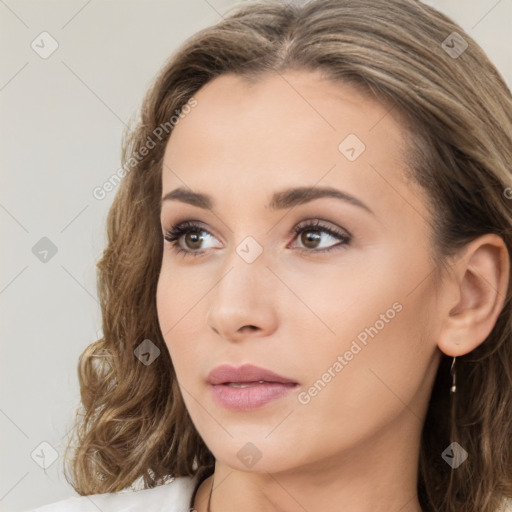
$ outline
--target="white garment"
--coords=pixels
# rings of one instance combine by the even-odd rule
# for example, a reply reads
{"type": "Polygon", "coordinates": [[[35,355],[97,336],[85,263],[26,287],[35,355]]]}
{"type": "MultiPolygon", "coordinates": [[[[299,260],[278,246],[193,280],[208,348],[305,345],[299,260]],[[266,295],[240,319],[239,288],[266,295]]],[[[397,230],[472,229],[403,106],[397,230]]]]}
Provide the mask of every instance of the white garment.
{"type": "MultiPolygon", "coordinates": [[[[198,483],[198,475],[194,477],[178,477],[165,484],[150,489],[134,490],[125,490],[115,493],[107,493],[74,497],[39,507],[25,512],[191,512],[195,511],[190,504],[194,491],[198,483]]],[[[512,500],[504,500],[501,508],[496,512],[512,512],[512,500]]]]}
{"type": "Polygon", "coordinates": [[[83,496],[77,496],[69,498],[33,509],[27,512],[156,512],[191,512],[190,502],[198,480],[197,475],[193,477],[178,477],[162,485],[149,489],[136,490],[128,489],[115,493],[106,493],[83,496]]]}

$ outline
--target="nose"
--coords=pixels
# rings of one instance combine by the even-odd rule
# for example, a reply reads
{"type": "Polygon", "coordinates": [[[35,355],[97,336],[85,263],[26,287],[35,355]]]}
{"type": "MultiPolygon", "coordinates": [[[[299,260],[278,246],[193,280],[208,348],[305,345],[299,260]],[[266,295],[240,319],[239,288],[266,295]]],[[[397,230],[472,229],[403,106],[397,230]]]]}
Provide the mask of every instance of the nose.
{"type": "Polygon", "coordinates": [[[232,268],[219,282],[211,294],[212,299],[206,318],[207,325],[214,333],[228,341],[238,342],[249,336],[265,337],[269,335],[276,329],[277,321],[277,315],[275,285],[272,274],[263,263],[259,264],[254,263],[248,264],[242,261],[235,264],[232,268]],[[275,288],[273,294],[271,288],[275,288]]]}

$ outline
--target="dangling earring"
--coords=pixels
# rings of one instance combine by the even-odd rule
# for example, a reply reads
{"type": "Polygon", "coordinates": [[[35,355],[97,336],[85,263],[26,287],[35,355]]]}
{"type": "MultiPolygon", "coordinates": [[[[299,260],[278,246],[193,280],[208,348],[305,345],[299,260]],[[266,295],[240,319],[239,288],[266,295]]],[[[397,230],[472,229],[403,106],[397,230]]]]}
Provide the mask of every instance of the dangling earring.
{"type": "Polygon", "coordinates": [[[456,357],[454,357],[452,363],[451,367],[450,372],[452,376],[452,385],[450,389],[451,394],[456,392],[456,378],[455,363],[456,357]]]}

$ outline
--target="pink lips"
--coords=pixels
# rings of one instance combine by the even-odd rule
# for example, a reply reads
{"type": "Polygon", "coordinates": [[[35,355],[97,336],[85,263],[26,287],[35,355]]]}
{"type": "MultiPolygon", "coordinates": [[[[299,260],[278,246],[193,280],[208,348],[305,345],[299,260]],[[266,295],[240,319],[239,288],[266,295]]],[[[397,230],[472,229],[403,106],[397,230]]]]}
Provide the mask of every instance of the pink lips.
{"type": "Polygon", "coordinates": [[[267,369],[248,364],[247,364],[237,368],[227,365],[221,365],[213,369],[207,377],[207,381],[211,384],[221,384],[233,382],[234,383],[253,382],[262,380],[266,382],[291,383],[297,384],[291,379],[281,376],[267,369]]]}
{"type": "Polygon", "coordinates": [[[228,409],[242,411],[259,407],[286,394],[298,385],[298,383],[264,368],[247,364],[237,368],[227,365],[218,366],[208,375],[207,380],[213,395],[214,400],[220,405],[228,409]]]}

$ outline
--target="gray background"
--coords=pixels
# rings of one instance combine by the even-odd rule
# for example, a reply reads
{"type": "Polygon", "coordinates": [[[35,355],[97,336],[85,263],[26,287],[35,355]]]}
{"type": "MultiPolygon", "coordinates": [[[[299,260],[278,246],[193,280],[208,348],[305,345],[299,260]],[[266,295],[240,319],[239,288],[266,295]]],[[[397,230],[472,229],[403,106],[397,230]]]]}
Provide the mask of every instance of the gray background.
{"type": "MultiPolygon", "coordinates": [[[[115,191],[102,200],[94,199],[92,189],[102,185],[120,166],[121,133],[130,116],[136,111],[150,81],[177,46],[196,31],[219,20],[234,0],[143,1],[139,0],[31,1],[0,0],[0,47],[2,62],[0,73],[1,136],[0,169],[0,224],[3,242],[1,254],[0,295],[2,338],[1,348],[0,427],[1,444],[0,469],[0,511],[24,510],[75,495],[62,474],[62,454],[79,399],[76,368],[80,352],[101,335],[100,311],[96,293],[95,265],[105,245],[104,222],[115,191]],[[44,60],[30,45],[46,30],[60,45],[53,54],[44,60]],[[45,236],[58,249],[44,258],[45,236]],[[53,452],[58,458],[50,464],[53,452]],[[44,454],[46,471],[41,466],[44,454]]],[[[510,31],[512,0],[442,0],[425,2],[453,17],[483,48],[512,87],[512,37],[510,31]]]]}

